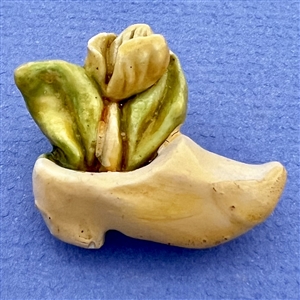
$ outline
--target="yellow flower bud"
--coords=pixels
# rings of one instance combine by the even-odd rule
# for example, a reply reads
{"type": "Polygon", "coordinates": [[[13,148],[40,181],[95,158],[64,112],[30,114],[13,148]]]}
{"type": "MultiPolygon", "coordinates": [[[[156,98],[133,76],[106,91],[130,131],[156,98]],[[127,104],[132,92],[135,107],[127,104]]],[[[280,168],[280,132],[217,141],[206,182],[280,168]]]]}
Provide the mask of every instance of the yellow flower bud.
{"type": "Polygon", "coordinates": [[[170,52],[167,43],[162,35],[154,34],[148,25],[140,24],[130,26],[126,29],[117,37],[111,33],[104,33],[97,35],[88,41],[88,52],[85,64],[86,71],[94,78],[101,88],[103,95],[113,101],[119,101],[146,90],[158,81],[166,71],[170,60],[170,52]]]}

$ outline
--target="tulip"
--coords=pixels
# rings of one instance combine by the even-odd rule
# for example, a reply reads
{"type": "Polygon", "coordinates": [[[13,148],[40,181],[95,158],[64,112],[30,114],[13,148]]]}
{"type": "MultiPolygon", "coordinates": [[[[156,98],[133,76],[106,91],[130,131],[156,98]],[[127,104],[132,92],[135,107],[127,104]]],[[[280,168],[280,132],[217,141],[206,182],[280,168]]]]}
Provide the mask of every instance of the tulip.
{"type": "Polygon", "coordinates": [[[89,40],[87,57],[85,63],[85,68],[87,72],[99,85],[104,96],[115,102],[118,102],[146,90],[158,81],[166,71],[170,60],[170,52],[167,44],[163,36],[158,34],[154,34],[149,26],[144,24],[135,24],[127,28],[118,36],[112,33],[100,33],[89,40]]]}

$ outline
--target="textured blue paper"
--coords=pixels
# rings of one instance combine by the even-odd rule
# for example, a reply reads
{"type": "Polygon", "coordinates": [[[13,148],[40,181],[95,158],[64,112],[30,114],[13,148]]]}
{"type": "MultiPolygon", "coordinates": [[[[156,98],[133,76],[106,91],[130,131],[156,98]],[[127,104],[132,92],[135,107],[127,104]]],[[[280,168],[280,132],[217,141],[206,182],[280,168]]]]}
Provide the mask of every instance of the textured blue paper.
{"type": "Polygon", "coordinates": [[[299,66],[299,1],[79,1],[1,1],[1,208],[0,212],[1,226],[1,299],[257,299],[299,299],[299,66]],[[149,23],[154,31],[165,36],[171,49],[179,56],[189,85],[189,109],[183,132],[205,148],[227,157],[250,163],[261,163],[277,159],[287,167],[288,181],[280,203],[267,221],[236,240],[212,249],[202,250],[188,250],[129,238],[117,232],[109,232],[104,246],[99,250],[85,250],[60,242],[51,236],[33,202],[31,174],[36,157],[52,148],[28,114],[23,100],[13,81],[13,71],[18,65],[30,61],[50,59],[62,59],[82,65],[85,59],[87,40],[99,32],[120,32],[131,23],[149,23]]]}

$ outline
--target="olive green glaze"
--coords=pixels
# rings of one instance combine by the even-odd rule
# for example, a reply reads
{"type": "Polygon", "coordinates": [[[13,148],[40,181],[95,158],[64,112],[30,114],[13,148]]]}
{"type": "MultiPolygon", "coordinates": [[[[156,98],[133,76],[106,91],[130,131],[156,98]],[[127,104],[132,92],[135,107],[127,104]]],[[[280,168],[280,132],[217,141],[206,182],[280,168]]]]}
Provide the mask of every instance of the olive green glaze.
{"type": "Polygon", "coordinates": [[[187,99],[187,84],[177,56],[170,51],[163,36],[154,34],[149,26],[145,24],[136,24],[125,29],[119,36],[103,33],[92,38],[88,43],[88,53],[85,68],[60,60],[33,62],[25,64],[15,70],[15,81],[23,96],[30,113],[37,124],[53,146],[53,152],[43,155],[63,167],[76,170],[101,172],[106,171],[131,171],[144,166],[150,162],[156,157],[158,149],[173,131],[183,123],[186,115],[187,99]],[[94,74],[91,69],[100,73],[94,74]]]}
{"type": "Polygon", "coordinates": [[[147,90],[137,95],[125,103],[122,109],[122,126],[126,136],[123,166],[126,171],[137,169],[145,164],[155,156],[157,150],[176,127],[182,124],[186,116],[187,100],[187,86],[185,78],[178,59],[176,55],[171,54],[170,61],[167,71],[157,83],[147,90]]]}
{"type": "Polygon", "coordinates": [[[97,126],[100,119],[103,108],[103,103],[101,97],[94,84],[86,74],[82,67],[64,61],[56,60],[48,61],[28,63],[21,66],[15,70],[15,81],[23,96],[30,113],[37,124],[50,141],[53,146],[53,152],[45,156],[64,167],[77,170],[95,170],[97,162],[95,154],[97,126]]]}

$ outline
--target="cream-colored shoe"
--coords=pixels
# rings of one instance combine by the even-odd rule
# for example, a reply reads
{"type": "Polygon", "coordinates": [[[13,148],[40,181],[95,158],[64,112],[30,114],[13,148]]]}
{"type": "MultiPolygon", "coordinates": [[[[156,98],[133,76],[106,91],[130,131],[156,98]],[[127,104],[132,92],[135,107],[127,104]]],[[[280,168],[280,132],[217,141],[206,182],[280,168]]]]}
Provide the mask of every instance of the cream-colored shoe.
{"type": "Polygon", "coordinates": [[[33,173],[33,186],[36,205],[41,212],[52,234],[61,240],[85,248],[99,248],[103,245],[105,232],[111,229],[117,230],[131,237],[189,248],[205,248],[215,246],[230,240],[244,233],[266,219],[274,209],[282,192],[286,179],[286,170],[279,162],[272,162],[260,165],[250,165],[228,159],[205,150],[179,132],[174,139],[165,143],[161,148],[157,156],[149,165],[130,172],[116,172],[94,173],[75,171],[60,167],[46,158],[38,158],[33,173]]]}

